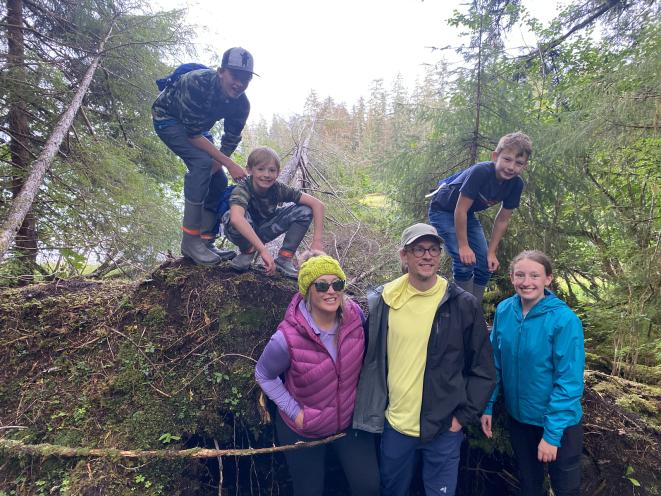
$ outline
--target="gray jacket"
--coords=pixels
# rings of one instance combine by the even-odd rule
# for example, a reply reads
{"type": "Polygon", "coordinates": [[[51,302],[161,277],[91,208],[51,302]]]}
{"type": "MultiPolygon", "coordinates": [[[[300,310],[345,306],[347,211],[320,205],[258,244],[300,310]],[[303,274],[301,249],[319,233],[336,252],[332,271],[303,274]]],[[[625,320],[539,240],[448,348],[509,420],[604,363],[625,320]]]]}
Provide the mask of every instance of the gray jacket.
{"type": "MultiPolygon", "coordinates": [[[[482,311],[474,297],[451,282],[434,316],[428,343],[426,363],[423,380],[423,392],[420,416],[420,437],[423,442],[431,441],[440,433],[449,430],[453,415],[464,426],[479,419],[495,385],[496,378],[491,345],[482,311]]],[[[367,324],[368,346],[359,382],[353,421],[354,428],[374,433],[382,433],[388,401],[387,376],[387,342],[389,309],[382,297],[383,285],[368,295],[369,318],[367,324]]]]}

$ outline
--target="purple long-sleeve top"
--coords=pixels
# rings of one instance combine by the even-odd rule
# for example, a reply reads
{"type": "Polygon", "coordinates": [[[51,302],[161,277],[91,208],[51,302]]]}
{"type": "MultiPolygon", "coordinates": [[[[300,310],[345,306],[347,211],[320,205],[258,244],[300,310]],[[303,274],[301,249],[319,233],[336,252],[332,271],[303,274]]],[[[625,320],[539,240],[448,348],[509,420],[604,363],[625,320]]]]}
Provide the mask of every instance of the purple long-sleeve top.
{"type": "MultiPolygon", "coordinates": [[[[294,421],[302,408],[289,392],[280,377],[290,366],[291,360],[286,340],[282,331],[278,330],[271,336],[256,365],[255,376],[257,382],[267,396],[274,401],[280,410],[292,420],[294,421]]],[[[321,331],[302,300],[299,304],[298,309],[304,317],[311,328],[319,337],[321,342],[328,352],[334,362],[336,362],[337,352],[337,341],[336,336],[338,324],[328,331],[321,331]]],[[[366,320],[361,310],[361,320],[366,320]]]]}

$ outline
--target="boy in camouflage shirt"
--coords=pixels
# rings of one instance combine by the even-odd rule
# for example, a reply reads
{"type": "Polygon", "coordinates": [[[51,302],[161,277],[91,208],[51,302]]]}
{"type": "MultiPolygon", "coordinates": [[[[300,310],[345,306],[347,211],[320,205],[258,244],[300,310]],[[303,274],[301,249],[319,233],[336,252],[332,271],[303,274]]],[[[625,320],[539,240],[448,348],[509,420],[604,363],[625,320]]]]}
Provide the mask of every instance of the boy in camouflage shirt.
{"type": "Polygon", "coordinates": [[[229,263],[235,270],[244,271],[249,269],[257,252],[261,257],[268,275],[273,275],[277,269],[286,276],[296,279],[299,271],[292,264],[293,256],[305,236],[310,224],[314,219],[314,234],[311,246],[311,250],[322,250],[324,204],[314,197],[277,181],[280,170],[280,161],[278,155],[271,148],[261,147],[252,151],[247,160],[248,179],[235,187],[229,200],[230,210],[224,214],[222,219],[225,235],[240,248],[241,253],[229,263]],[[277,258],[274,261],[265,244],[285,232],[285,237],[277,258]],[[277,206],[282,203],[293,203],[286,206],[277,206]]]}
{"type": "Polygon", "coordinates": [[[185,208],[182,225],[183,237],[181,245],[182,254],[198,264],[211,265],[234,256],[234,252],[223,252],[216,249],[214,245],[217,218],[216,209],[228,182],[222,166],[226,167],[234,181],[240,181],[246,177],[245,171],[229,158],[238,145],[250,111],[250,105],[245,93],[253,74],[253,57],[244,48],[236,47],[225,51],[219,69],[198,69],[184,74],[161,92],[152,106],[152,116],[156,132],[163,142],[185,162],[188,170],[184,179],[185,208]],[[215,147],[209,130],[220,120],[225,120],[220,150],[215,147]]]}

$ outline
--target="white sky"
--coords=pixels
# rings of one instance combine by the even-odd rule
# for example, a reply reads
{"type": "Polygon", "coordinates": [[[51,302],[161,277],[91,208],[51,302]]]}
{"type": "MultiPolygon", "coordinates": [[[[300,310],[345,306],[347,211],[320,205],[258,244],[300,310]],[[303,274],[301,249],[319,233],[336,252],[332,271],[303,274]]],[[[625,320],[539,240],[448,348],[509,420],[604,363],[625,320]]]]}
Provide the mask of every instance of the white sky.
{"type": "MultiPolygon", "coordinates": [[[[304,102],[313,89],[321,100],[329,96],[337,103],[345,103],[349,108],[361,95],[367,98],[372,80],[383,79],[387,90],[397,73],[401,73],[409,90],[424,71],[424,64],[432,64],[443,58],[441,52],[431,50],[431,46],[441,47],[460,44],[457,30],[448,26],[446,21],[455,9],[466,10],[459,0],[304,0],[243,0],[231,2],[212,0],[158,0],[156,4],[166,9],[186,7],[188,11],[188,22],[196,26],[198,58],[195,62],[216,65],[225,49],[234,46],[242,46],[254,54],[255,70],[260,76],[253,79],[246,93],[251,101],[250,123],[264,116],[269,123],[273,113],[286,117],[303,111],[304,102]]],[[[545,21],[553,17],[559,2],[555,0],[539,1],[528,0],[523,3],[540,20],[545,21]]],[[[511,42],[514,47],[524,44],[523,33],[515,29],[511,42]]],[[[453,56],[448,52],[443,52],[446,58],[453,56]]]]}

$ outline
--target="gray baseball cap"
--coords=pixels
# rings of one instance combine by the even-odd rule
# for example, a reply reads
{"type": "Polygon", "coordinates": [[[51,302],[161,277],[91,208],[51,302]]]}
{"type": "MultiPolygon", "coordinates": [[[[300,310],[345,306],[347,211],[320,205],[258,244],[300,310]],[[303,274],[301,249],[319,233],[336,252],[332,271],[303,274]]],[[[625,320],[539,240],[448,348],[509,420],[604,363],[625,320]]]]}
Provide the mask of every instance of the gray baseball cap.
{"type": "Polygon", "coordinates": [[[253,72],[254,62],[253,56],[248,51],[241,47],[234,47],[227,50],[223,55],[220,68],[225,69],[225,68],[239,71],[248,72],[257,76],[259,75],[253,72]]]}
{"type": "Polygon", "coordinates": [[[438,234],[435,228],[429,224],[417,223],[405,229],[402,234],[401,239],[401,248],[406,247],[418,239],[427,236],[435,238],[439,243],[443,243],[442,238],[438,234]]]}

